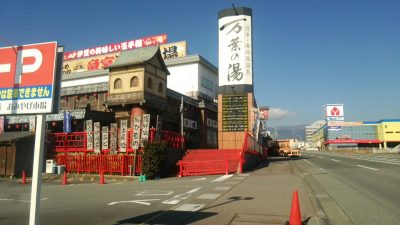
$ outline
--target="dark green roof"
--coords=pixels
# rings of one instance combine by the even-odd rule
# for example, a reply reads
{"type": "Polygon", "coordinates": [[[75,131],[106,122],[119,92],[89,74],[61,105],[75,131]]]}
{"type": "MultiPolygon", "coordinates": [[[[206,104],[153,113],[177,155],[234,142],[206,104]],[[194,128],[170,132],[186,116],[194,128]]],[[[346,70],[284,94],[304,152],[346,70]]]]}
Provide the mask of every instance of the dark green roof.
{"type": "Polygon", "coordinates": [[[139,48],[131,50],[126,51],[122,51],[118,58],[117,58],[113,64],[108,67],[109,68],[113,68],[126,66],[130,65],[139,64],[147,61],[153,58],[159,50],[159,46],[150,46],[152,47],[139,48]]]}

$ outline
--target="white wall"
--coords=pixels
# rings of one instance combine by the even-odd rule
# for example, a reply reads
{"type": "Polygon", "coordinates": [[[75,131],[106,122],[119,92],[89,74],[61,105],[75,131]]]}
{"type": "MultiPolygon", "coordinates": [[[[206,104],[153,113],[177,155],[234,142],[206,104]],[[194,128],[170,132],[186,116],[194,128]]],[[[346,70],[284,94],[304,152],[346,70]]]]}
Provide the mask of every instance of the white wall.
{"type": "Polygon", "coordinates": [[[105,76],[94,77],[90,78],[76,79],[72,80],[62,81],[61,86],[62,87],[67,87],[84,85],[91,84],[102,83],[109,82],[109,75],[105,75],[105,76]]]}
{"type": "Polygon", "coordinates": [[[218,76],[206,67],[202,65],[200,65],[199,68],[199,73],[201,77],[199,78],[200,82],[199,88],[201,92],[213,98],[213,99],[217,99],[218,93],[218,76]],[[202,79],[202,77],[206,79],[211,82],[211,86],[210,84],[203,84],[204,79],[202,79]]]}
{"type": "Polygon", "coordinates": [[[189,64],[180,65],[174,66],[168,66],[168,69],[170,73],[171,74],[167,76],[167,87],[182,94],[187,95],[187,93],[195,91],[199,91],[199,74],[198,63],[191,63],[189,64]]]}

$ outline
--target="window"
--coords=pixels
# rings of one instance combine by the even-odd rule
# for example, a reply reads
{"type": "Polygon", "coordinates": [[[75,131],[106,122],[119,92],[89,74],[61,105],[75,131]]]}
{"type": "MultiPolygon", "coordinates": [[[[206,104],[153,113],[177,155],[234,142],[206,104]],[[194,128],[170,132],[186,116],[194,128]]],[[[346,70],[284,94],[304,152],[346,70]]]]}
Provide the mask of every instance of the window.
{"type": "Polygon", "coordinates": [[[122,80],[118,78],[118,80],[117,78],[114,82],[114,89],[121,89],[122,87],[122,80]]]}
{"type": "Polygon", "coordinates": [[[139,77],[136,76],[132,77],[130,83],[130,87],[137,87],[138,85],[138,78],[139,77]]]}
{"type": "Polygon", "coordinates": [[[152,89],[152,79],[150,78],[148,78],[147,83],[147,87],[148,89],[152,89]]]}
{"type": "Polygon", "coordinates": [[[158,85],[158,91],[159,93],[163,93],[163,84],[160,82],[158,85]]]}

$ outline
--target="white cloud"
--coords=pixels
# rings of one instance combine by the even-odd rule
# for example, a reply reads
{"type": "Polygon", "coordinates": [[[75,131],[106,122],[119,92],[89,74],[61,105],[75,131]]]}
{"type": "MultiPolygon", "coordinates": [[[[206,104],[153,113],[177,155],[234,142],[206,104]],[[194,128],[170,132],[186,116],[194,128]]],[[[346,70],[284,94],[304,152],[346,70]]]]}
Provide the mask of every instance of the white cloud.
{"type": "Polygon", "coordinates": [[[294,112],[290,112],[290,111],[279,108],[270,108],[269,111],[269,119],[272,120],[278,120],[286,118],[295,116],[298,113],[294,112]]]}

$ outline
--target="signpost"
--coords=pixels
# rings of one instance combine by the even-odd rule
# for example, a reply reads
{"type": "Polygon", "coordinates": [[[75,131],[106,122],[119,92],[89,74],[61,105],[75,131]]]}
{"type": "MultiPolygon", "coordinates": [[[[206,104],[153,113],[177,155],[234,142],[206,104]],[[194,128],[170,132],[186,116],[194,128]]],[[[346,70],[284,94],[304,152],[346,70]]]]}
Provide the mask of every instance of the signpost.
{"type": "Polygon", "coordinates": [[[56,42],[55,42],[0,48],[0,115],[14,115],[37,114],[37,121],[34,152],[32,182],[29,225],[39,225],[41,184],[41,177],[43,161],[43,152],[45,131],[46,113],[58,113],[58,107],[60,88],[62,63],[63,59],[63,47],[58,47],[56,42]]]}

